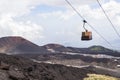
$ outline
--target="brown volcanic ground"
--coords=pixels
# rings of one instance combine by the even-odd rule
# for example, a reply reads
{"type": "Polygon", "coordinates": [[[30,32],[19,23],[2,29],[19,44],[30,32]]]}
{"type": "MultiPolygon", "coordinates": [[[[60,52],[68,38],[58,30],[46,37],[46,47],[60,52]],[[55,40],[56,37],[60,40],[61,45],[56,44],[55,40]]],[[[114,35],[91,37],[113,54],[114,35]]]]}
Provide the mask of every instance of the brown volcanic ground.
{"type": "Polygon", "coordinates": [[[9,36],[11,37],[4,37],[0,38],[0,52],[3,53],[13,53],[11,54],[19,53],[23,53],[21,54],[28,53],[47,53],[48,51],[42,47],[39,46],[21,37],[15,37],[17,36],[13,37],[9,36]]]}
{"type": "Polygon", "coordinates": [[[46,44],[48,45],[44,45],[43,47],[51,52],[59,53],[66,52],[71,52],[71,50],[64,46],[59,44],[46,44]]]}

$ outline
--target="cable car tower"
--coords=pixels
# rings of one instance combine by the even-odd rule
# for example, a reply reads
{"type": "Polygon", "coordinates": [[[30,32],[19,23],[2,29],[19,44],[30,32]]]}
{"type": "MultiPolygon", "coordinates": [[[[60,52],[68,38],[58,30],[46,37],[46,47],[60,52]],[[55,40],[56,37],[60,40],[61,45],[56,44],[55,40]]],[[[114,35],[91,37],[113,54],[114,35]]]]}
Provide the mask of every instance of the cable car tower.
{"type": "Polygon", "coordinates": [[[92,32],[88,31],[85,27],[85,24],[88,22],[85,20],[83,20],[83,27],[85,30],[86,31],[82,32],[81,40],[84,41],[92,40],[92,32]]]}

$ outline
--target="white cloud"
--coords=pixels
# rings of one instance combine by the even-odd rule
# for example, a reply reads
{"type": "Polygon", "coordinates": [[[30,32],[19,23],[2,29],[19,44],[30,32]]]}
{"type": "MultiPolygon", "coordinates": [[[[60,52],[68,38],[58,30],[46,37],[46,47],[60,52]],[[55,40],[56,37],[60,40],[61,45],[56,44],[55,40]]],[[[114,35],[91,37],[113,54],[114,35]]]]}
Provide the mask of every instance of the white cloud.
{"type": "Polygon", "coordinates": [[[16,36],[22,36],[26,38],[31,40],[43,38],[42,34],[43,28],[40,26],[36,24],[29,21],[25,22],[18,22],[9,17],[2,17],[4,18],[0,19],[0,23],[1,33],[0,35],[3,36],[11,36],[9,35],[16,36]]]}
{"type": "Polygon", "coordinates": [[[32,9],[38,5],[40,1],[38,0],[10,0],[12,1],[6,0],[1,0],[0,5],[0,30],[1,31],[0,36],[12,36],[10,35],[18,36],[22,36],[30,40],[36,41],[35,40],[35,39],[39,39],[43,37],[42,33],[43,29],[42,26],[41,26],[34,22],[28,21],[30,20],[22,21],[20,22],[16,20],[16,17],[18,17],[26,15],[30,13],[32,9]],[[40,36],[37,36],[38,35],[40,36]]]}
{"type": "Polygon", "coordinates": [[[68,20],[75,15],[75,12],[72,12],[68,10],[69,11],[64,12],[62,11],[58,11],[47,13],[40,13],[39,16],[45,18],[52,17],[50,16],[56,17],[60,18],[58,19],[68,20]]]}
{"type": "Polygon", "coordinates": [[[7,14],[13,16],[13,17],[17,16],[17,17],[22,15],[27,14],[34,8],[38,5],[41,4],[42,4],[42,0],[9,0],[11,1],[7,0],[1,0],[0,3],[0,9],[1,7],[0,12],[0,16],[2,14],[3,15],[7,14]]]}

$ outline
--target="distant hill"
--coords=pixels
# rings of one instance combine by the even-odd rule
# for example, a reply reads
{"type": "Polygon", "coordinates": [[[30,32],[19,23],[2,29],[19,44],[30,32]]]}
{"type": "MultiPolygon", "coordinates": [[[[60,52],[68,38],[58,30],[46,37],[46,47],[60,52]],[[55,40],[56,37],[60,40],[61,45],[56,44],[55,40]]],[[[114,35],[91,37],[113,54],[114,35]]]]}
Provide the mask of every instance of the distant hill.
{"type": "Polygon", "coordinates": [[[69,52],[76,53],[91,54],[103,54],[113,56],[120,57],[120,53],[116,51],[106,48],[102,46],[93,46],[86,48],[82,48],[70,47],[66,47],[62,45],[58,44],[48,44],[43,46],[41,47],[43,47],[52,53],[65,53],[69,52]]]}
{"type": "Polygon", "coordinates": [[[83,50],[84,53],[93,54],[102,54],[109,55],[113,56],[120,57],[120,52],[106,48],[102,46],[92,46],[86,49],[89,51],[83,50]]]}
{"type": "Polygon", "coordinates": [[[70,52],[71,50],[64,46],[59,44],[49,44],[42,46],[49,51],[55,53],[70,52]]]}
{"type": "Polygon", "coordinates": [[[0,52],[3,53],[7,53],[11,54],[9,53],[15,54],[20,53],[24,54],[25,53],[30,53],[28,54],[33,53],[47,53],[48,51],[42,47],[39,46],[21,37],[15,36],[10,36],[8,37],[4,37],[0,38],[0,52]]]}
{"type": "Polygon", "coordinates": [[[92,47],[84,48],[78,48],[72,47],[68,47],[66,48],[71,49],[72,52],[78,53],[91,54],[101,54],[113,56],[118,57],[120,57],[120,52],[109,49],[102,46],[90,46],[92,47]]]}
{"type": "Polygon", "coordinates": [[[102,46],[92,46],[88,48],[89,50],[99,52],[113,52],[113,50],[108,49],[102,46]]]}
{"type": "Polygon", "coordinates": [[[39,46],[35,44],[28,40],[21,37],[15,36],[7,36],[9,37],[4,37],[0,38],[0,51],[1,53],[16,54],[38,54],[53,53],[75,53],[90,54],[104,54],[114,56],[120,57],[120,53],[106,48],[101,46],[92,46],[88,48],[82,48],[70,47],[66,47],[62,45],[58,44],[53,44],[55,43],[49,44],[47,44],[43,46],[39,46]]]}

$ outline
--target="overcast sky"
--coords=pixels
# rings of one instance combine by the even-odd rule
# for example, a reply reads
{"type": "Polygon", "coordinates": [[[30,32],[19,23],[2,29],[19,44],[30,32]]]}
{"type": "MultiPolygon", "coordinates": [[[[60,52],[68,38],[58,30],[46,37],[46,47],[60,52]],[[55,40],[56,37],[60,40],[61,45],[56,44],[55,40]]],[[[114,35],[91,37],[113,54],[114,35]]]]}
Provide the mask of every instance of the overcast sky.
{"type": "MultiPolygon", "coordinates": [[[[50,43],[56,43],[61,44],[66,46],[83,47],[88,47],[94,45],[101,45],[110,48],[109,44],[108,44],[87,25],[86,26],[87,29],[93,32],[93,40],[89,41],[81,41],[81,32],[85,30],[83,29],[82,24],[83,26],[82,20],[65,1],[66,0],[0,0],[0,37],[9,36],[21,36],[41,46],[50,43]]],[[[120,39],[116,34],[111,25],[107,20],[102,11],[95,0],[68,0],[91,25],[107,40],[111,43],[114,48],[115,49],[119,49],[120,51],[120,39]]],[[[106,12],[109,16],[114,25],[118,32],[120,32],[120,0],[99,0],[101,3],[106,12]]]]}

